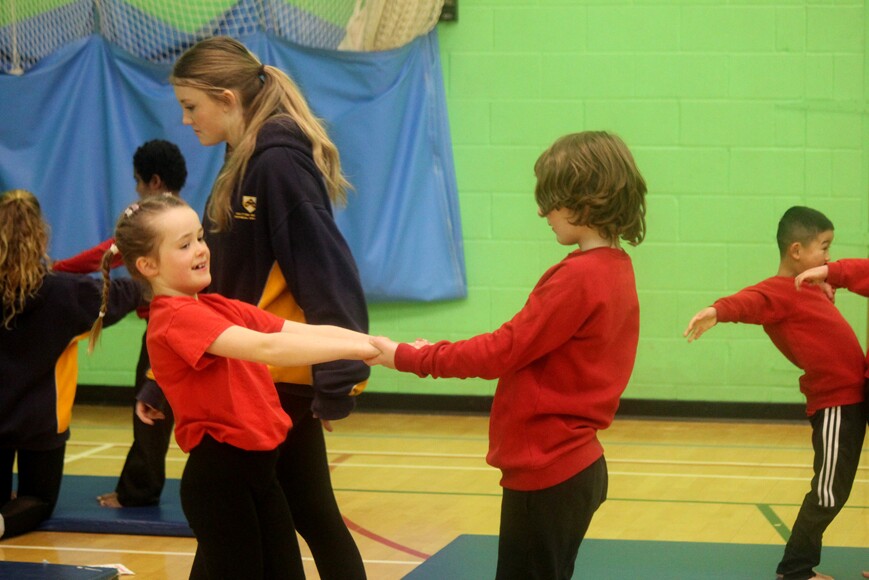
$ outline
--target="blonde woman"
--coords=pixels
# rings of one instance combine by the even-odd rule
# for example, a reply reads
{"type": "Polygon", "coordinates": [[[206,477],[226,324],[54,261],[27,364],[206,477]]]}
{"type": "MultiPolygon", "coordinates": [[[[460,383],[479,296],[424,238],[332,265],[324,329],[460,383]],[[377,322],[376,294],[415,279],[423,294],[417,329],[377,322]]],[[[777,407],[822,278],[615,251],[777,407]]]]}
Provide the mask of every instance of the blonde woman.
{"type": "MultiPolygon", "coordinates": [[[[213,255],[211,291],[254,304],[286,319],[313,324],[328,324],[368,333],[367,307],[356,265],[348,245],[333,220],[332,203],[342,204],[349,184],[342,174],[338,151],[294,82],[279,69],[262,64],[242,43],[227,37],[213,37],[194,45],[177,60],[170,79],[183,112],[183,124],[190,125],[204,146],[226,144],[226,161],[218,176],[206,206],[205,237],[213,255]]],[[[283,408],[292,419],[293,427],[280,449],[277,475],[289,503],[295,527],[311,549],[321,579],[359,580],[366,577],[360,553],[342,518],[331,485],[323,429],[331,429],[329,421],[345,418],[354,408],[354,398],[364,387],[370,371],[363,362],[344,360],[308,366],[271,369],[283,408]]],[[[286,537],[288,549],[297,550],[295,537],[286,537]]]]}

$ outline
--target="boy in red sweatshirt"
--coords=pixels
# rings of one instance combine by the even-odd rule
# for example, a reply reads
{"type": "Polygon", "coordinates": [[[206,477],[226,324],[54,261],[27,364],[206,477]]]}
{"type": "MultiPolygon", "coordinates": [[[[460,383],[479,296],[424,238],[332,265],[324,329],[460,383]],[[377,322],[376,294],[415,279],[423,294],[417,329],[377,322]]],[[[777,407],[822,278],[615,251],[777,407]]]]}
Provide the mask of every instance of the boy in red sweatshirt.
{"type": "Polygon", "coordinates": [[[805,372],[800,378],[800,389],[807,399],[806,412],[812,427],[812,441],[814,452],[814,476],[792,529],[783,557],[777,568],[777,577],[785,580],[826,579],[830,577],[812,570],[820,562],[823,533],[847,501],[857,470],[866,428],[864,403],[865,367],[863,352],[854,332],[821,287],[805,286],[800,293],[794,287],[796,279],[809,269],[825,265],[829,259],[829,249],[834,237],[833,224],[821,213],[811,208],[796,206],[786,211],[779,223],[777,237],[781,257],[777,275],[715,302],[713,306],[703,309],[692,318],[684,334],[692,342],[718,322],[738,322],[760,324],[776,346],[791,362],[805,372]]]}
{"type": "MultiPolygon", "coordinates": [[[[803,283],[821,284],[827,282],[834,288],[845,288],[862,296],[869,297],[869,259],[844,259],[806,270],[795,278],[796,289],[800,289],[803,283]]],[[[869,395],[865,404],[867,423],[869,425],[869,395]]],[[[867,369],[865,374],[869,380],[869,351],[867,351],[866,363],[867,369]]],[[[869,571],[862,571],[863,578],[869,578],[869,571]]],[[[867,389],[869,389],[869,381],[867,381],[867,389]]]]}
{"type": "Polygon", "coordinates": [[[639,308],[631,259],[620,246],[620,239],[637,246],[645,236],[646,184],[625,144],[616,136],[602,132],[585,132],[562,136],[535,163],[537,214],[546,218],[560,244],[578,247],[545,273],[531,293],[524,307],[508,322],[495,331],[457,342],[398,344],[382,337],[371,340],[384,354],[370,361],[421,376],[499,379],[491,409],[488,463],[501,470],[503,491],[497,571],[497,580],[571,579],[578,550],[595,511],[607,496],[607,469],[597,431],[610,426],[634,366],[639,330],[639,308]]]}

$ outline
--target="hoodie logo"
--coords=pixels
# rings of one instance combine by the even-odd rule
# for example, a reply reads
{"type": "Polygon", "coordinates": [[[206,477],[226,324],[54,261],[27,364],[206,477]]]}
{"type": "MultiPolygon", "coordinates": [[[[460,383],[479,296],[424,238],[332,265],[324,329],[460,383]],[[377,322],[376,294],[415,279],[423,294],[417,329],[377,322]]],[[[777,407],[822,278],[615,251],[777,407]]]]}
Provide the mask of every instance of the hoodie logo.
{"type": "Polygon", "coordinates": [[[256,196],[243,196],[242,201],[242,206],[247,212],[251,214],[255,213],[256,209],[256,196]]]}

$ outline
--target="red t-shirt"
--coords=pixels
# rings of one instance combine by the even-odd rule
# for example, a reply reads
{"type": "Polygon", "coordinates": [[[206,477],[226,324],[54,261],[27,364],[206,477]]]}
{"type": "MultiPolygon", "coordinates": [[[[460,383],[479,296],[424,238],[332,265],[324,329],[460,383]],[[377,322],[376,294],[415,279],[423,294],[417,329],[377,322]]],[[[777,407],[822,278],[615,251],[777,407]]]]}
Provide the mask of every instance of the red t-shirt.
{"type": "Polygon", "coordinates": [[[778,349],[795,365],[805,372],[799,379],[801,392],[806,396],[806,412],[809,417],[821,409],[859,403],[864,400],[863,392],[865,368],[863,351],[853,330],[835,306],[817,286],[804,286],[799,292],[795,289],[793,277],[775,276],[715,302],[718,322],[736,322],[760,324],[778,349]]]}
{"type": "Polygon", "coordinates": [[[279,332],[285,321],[252,305],[215,294],[199,294],[198,298],[158,296],[152,301],[147,334],[147,344],[152,368],[157,382],[163,390],[175,416],[175,434],[179,447],[187,453],[198,444],[206,433],[216,440],[246,450],[272,450],[283,442],[291,425],[290,419],[281,407],[277,392],[267,366],[263,364],[211,355],[205,350],[230,326],[241,326],[265,333],[279,332]]]}
{"type": "Polygon", "coordinates": [[[443,341],[417,350],[409,345],[400,345],[395,356],[396,368],[423,376],[500,378],[491,409],[488,463],[502,470],[502,487],[524,491],[548,488],[563,482],[592,464],[604,453],[596,432],[610,426],[634,366],[639,334],[639,307],[631,259],[624,251],[600,247],[586,252],[574,251],[544,274],[519,312],[496,331],[453,343],[443,341]]]}

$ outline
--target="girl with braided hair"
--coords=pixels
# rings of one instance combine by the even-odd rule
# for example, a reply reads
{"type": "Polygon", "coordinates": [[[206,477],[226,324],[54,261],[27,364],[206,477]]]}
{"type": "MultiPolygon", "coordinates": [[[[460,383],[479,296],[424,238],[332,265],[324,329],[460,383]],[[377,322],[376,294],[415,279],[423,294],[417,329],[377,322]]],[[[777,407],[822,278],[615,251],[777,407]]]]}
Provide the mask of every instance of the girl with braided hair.
{"type": "MultiPolygon", "coordinates": [[[[287,537],[294,534],[289,508],[275,473],[278,450],[292,424],[281,405],[267,365],[288,366],[321,363],[338,359],[361,360],[377,355],[367,335],[334,326],[309,325],[288,321],[248,303],[202,292],[211,283],[210,253],[198,215],[179,197],[164,195],[144,199],[127,208],[116,223],[114,239],[130,275],[148,284],[152,298],[146,339],[152,370],[175,415],[175,437],[180,448],[189,455],[181,480],[180,491],[182,508],[199,543],[190,578],[266,578],[273,579],[304,578],[300,552],[287,549],[287,537]]],[[[109,302],[111,252],[104,256],[104,305],[109,302]]],[[[91,341],[97,341],[101,328],[99,319],[92,330],[91,341]]]]}

